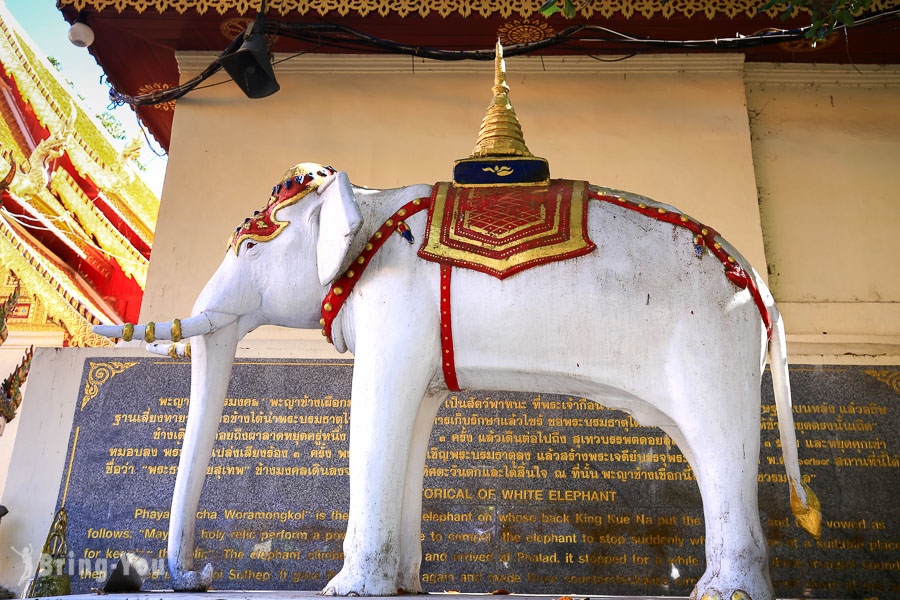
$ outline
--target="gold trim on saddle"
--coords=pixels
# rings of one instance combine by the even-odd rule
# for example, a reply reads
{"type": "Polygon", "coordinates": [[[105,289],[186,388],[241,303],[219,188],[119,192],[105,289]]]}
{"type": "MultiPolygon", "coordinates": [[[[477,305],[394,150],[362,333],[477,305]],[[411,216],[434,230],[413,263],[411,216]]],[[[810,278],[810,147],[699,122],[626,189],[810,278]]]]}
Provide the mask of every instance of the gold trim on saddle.
{"type": "Polygon", "coordinates": [[[554,180],[547,186],[515,187],[497,186],[473,189],[454,186],[446,182],[436,184],[433,194],[433,204],[426,229],[426,238],[418,254],[423,259],[484,272],[502,279],[533,266],[586,254],[596,248],[587,235],[585,226],[588,183],[583,181],[554,180]]]}

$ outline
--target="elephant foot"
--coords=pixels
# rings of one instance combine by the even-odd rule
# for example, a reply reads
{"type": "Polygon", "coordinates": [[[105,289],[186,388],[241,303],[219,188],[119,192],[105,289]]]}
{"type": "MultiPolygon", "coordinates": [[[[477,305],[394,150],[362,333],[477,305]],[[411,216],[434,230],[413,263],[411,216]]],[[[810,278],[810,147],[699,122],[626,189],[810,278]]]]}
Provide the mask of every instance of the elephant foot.
{"type": "Polygon", "coordinates": [[[736,590],[731,593],[730,598],[727,594],[723,595],[716,588],[707,588],[702,595],[698,595],[698,591],[696,587],[691,594],[690,600],[756,600],[743,590],[736,590]]]}
{"type": "Polygon", "coordinates": [[[331,579],[322,591],[322,595],[331,596],[397,596],[398,590],[395,577],[388,577],[382,574],[363,572],[349,568],[345,565],[335,577],[331,579]]]}
{"type": "Polygon", "coordinates": [[[724,576],[720,574],[710,577],[702,577],[690,595],[690,600],[774,600],[774,591],[767,577],[761,574],[757,577],[748,576],[745,572],[742,576],[724,576]]]}
{"type": "Polygon", "coordinates": [[[196,570],[184,571],[170,572],[173,590],[177,592],[204,592],[208,590],[212,582],[213,568],[211,564],[206,564],[202,571],[194,571],[196,570]]]}
{"type": "Polygon", "coordinates": [[[423,592],[420,579],[419,567],[414,569],[404,570],[400,571],[397,582],[398,592],[402,591],[405,594],[420,594],[423,592]]]}

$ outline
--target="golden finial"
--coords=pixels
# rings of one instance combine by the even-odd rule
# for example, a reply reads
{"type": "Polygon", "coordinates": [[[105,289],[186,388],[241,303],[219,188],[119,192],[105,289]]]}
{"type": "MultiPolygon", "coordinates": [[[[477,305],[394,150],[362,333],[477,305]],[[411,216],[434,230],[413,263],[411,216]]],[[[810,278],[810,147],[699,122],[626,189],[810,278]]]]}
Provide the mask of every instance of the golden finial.
{"type": "Polygon", "coordinates": [[[518,156],[529,157],[533,156],[525,144],[523,134],[515,112],[508,98],[509,87],[506,81],[505,64],[503,57],[501,44],[499,39],[496,46],[495,71],[495,81],[492,90],[494,97],[483,120],[475,148],[470,158],[490,156],[518,156]]]}
{"type": "Polygon", "coordinates": [[[505,62],[502,52],[502,44],[498,38],[495,51],[495,81],[492,90],[495,97],[501,94],[508,94],[510,89],[506,81],[505,62]]]}

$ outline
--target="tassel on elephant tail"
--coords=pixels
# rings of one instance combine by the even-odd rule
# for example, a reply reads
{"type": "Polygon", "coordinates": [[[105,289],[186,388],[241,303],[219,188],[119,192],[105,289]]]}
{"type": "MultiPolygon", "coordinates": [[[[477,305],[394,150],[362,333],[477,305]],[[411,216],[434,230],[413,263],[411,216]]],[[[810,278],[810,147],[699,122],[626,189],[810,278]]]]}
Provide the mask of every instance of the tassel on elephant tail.
{"type": "Polygon", "coordinates": [[[190,341],[187,342],[155,343],[148,344],[145,349],[150,352],[161,355],[168,356],[173,359],[184,358],[191,359],[191,346],[190,341]]]}
{"type": "Polygon", "coordinates": [[[791,485],[790,504],[792,512],[800,526],[809,533],[817,540],[820,538],[822,525],[821,506],[820,502],[816,495],[805,483],[801,481],[801,486],[805,494],[806,499],[805,504],[798,495],[792,480],[791,485]]]}
{"type": "Polygon", "coordinates": [[[136,325],[128,323],[121,325],[96,325],[91,330],[96,334],[112,338],[121,338],[125,341],[143,340],[149,344],[159,340],[170,340],[175,342],[198,335],[206,335],[221,328],[235,320],[237,316],[224,313],[205,311],[199,314],[184,320],[174,319],[170,322],[140,324],[136,325]]]}

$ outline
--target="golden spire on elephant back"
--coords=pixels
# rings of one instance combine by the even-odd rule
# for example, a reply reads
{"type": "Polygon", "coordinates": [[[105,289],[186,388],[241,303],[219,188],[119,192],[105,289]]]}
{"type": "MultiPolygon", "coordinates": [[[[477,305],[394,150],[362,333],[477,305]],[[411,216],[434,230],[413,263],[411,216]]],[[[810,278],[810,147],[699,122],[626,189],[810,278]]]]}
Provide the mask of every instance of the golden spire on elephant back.
{"type": "Polygon", "coordinates": [[[506,81],[505,62],[503,58],[502,46],[499,39],[496,46],[495,69],[495,81],[492,91],[494,95],[493,99],[482,122],[481,127],[475,147],[470,157],[474,158],[488,156],[533,156],[526,146],[522,130],[516,114],[509,100],[508,95],[510,89],[506,81]]]}
{"type": "Polygon", "coordinates": [[[474,150],[469,157],[455,161],[453,169],[453,185],[460,187],[533,186],[549,184],[549,166],[546,159],[534,156],[526,146],[521,126],[508,97],[510,88],[507,82],[502,47],[498,39],[496,47],[494,77],[493,98],[483,119],[474,150]]]}

